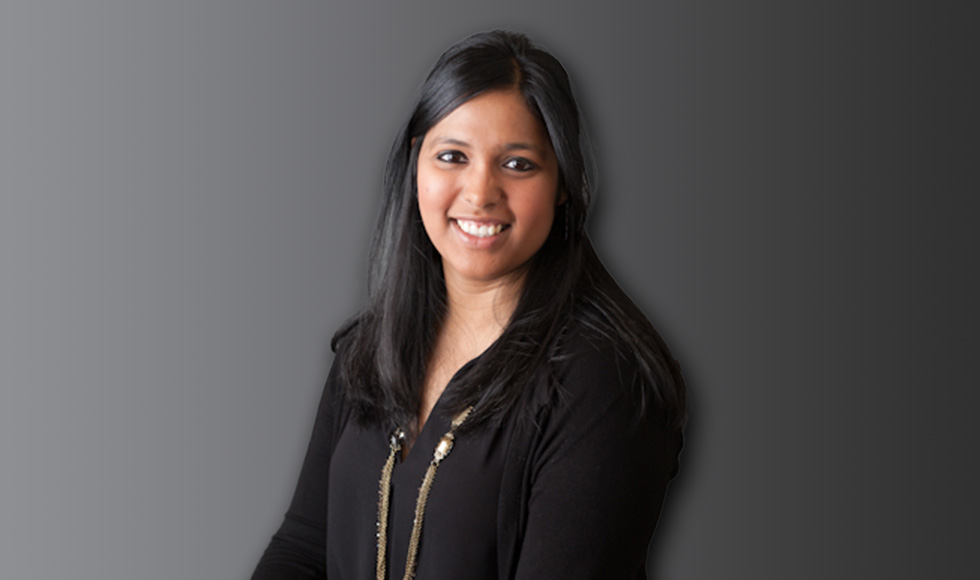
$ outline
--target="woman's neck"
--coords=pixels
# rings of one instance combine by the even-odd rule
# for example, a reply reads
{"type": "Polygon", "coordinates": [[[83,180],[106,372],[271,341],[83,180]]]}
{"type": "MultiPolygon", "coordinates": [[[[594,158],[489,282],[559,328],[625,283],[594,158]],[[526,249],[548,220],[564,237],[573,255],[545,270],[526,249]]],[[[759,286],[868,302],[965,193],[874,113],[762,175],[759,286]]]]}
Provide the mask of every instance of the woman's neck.
{"type": "Polygon", "coordinates": [[[517,305],[523,280],[523,274],[516,274],[512,277],[487,282],[455,279],[449,274],[446,278],[447,304],[446,318],[443,323],[445,330],[449,330],[451,334],[461,334],[473,341],[472,347],[478,355],[497,339],[507,325],[517,305]]]}

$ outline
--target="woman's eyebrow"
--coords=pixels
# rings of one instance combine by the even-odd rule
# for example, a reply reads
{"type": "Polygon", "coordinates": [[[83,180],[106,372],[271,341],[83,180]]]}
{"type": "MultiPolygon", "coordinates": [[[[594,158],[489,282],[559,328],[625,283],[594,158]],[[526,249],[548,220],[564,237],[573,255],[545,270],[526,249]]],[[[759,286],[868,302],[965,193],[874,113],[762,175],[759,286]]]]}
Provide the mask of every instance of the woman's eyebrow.
{"type": "Polygon", "coordinates": [[[513,143],[507,144],[503,149],[507,151],[522,150],[529,150],[534,152],[541,153],[540,147],[533,145],[535,144],[518,142],[519,143],[513,143]]]}
{"type": "Polygon", "coordinates": [[[469,143],[461,140],[449,137],[437,137],[434,141],[434,143],[439,144],[445,144],[461,146],[469,146],[469,143]]]}

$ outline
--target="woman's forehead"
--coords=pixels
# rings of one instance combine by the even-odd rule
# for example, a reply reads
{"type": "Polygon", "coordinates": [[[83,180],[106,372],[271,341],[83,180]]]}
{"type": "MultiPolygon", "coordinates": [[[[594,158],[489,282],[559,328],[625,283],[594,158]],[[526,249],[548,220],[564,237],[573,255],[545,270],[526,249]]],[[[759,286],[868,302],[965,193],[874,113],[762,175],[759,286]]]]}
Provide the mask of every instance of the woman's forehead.
{"type": "Polygon", "coordinates": [[[550,139],[541,122],[528,106],[522,94],[515,90],[499,90],[481,94],[463,103],[440,120],[426,133],[426,142],[463,146],[474,146],[480,143],[491,143],[512,149],[552,150],[550,139]]]}

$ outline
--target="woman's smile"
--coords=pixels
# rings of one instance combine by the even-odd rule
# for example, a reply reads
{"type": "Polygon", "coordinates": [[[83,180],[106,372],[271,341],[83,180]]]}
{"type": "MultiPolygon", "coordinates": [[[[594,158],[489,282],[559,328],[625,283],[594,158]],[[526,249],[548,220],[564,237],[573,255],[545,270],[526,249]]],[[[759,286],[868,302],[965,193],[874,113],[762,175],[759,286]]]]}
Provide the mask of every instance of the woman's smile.
{"type": "Polygon", "coordinates": [[[495,236],[501,233],[509,224],[489,222],[489,223],[477,220],[471,220],[455,218],[451,221],[453,221],[457,227],[469,236],[480,238],[486,238],[495,236]]]}
{"type": "Polygon", "coordinates": [[[488,250],[498,243],[502,243],[508,232],[510,225],[496,221],[461,219],[450,219],[455,234],[463,245],[479,250],[488,250]]]}

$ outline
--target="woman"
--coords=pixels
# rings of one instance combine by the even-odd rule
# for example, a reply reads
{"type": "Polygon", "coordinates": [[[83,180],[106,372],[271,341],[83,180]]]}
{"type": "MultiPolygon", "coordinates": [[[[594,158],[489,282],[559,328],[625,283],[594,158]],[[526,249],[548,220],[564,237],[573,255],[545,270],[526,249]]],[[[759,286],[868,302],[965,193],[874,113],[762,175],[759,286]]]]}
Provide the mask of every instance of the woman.
{"type": "Polygon", "coordinates": [[[311,441],[291,506],[252,578],[399,578],[450,579],[645,578],[646,553],[668,482],[676,472],[685,412],[685,390],[675,363],[650,323],[614,282],[596,256],[584,228],[589,202],[579,112],[561,63],[519,34],[498,31],[471,36],[443,54],[426,80],[413,115],[396,138],[387,163],[382,212],[372,246],[369,306],[334,335],[336,357],[320,404],[311,441]]]}

